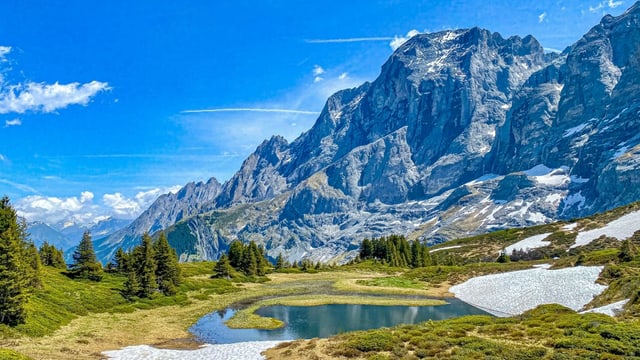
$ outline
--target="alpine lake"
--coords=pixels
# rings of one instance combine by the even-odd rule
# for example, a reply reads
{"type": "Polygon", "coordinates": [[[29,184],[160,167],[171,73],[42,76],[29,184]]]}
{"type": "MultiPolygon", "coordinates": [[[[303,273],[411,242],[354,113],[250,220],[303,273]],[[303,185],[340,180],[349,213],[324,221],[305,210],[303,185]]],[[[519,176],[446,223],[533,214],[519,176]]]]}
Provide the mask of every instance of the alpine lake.
{"type": "Polygon", "coordinates": [[[446,298],[447,304],[432,306],[398,306],[374,305],[333,304],[314,306],[291,306],[277,305],[261,307],[254,311],[256,315],[278,319],[284,322],[284,326],[276,329],[232,329],[225,324],[240,308],[230,308],[210,313],[202,317],[189,330],[199,341],[215,344],[220,344],[250,341],[263,341],[323,338],[350,331],[373,329],[384,327],[389,327],[401,324],[413,324],[433,320],[440,320],[468,315],[488,315],[487,313],[475,307],[454,298],[446,298]]]}

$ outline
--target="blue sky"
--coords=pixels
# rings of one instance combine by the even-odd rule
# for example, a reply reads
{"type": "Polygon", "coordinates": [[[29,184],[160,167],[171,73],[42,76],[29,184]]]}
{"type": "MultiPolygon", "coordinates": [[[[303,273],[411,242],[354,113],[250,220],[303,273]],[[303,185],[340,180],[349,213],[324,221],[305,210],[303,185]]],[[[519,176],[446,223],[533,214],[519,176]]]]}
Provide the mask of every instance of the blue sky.
{"type": "Polygon", "coordinates": [[[30,219],[54,222],[71,218],[83,222],[110,215],[130,219],[142,211],[159,195],[191,181],[202,181],[214,176],[222,182],[229,178],[262,140],[278,133],[291,140],[311,127],[328,96],[336,90],[356,86],[377,76],[383,63],[410,31],[430,32],[453,28],[483,27],[507,36],[532,34],[547,48],[561,50],[577,40],[606,13],[617,15],[633,4],[629,1],[570,0],[518,2],[498,0],[418,1],[223,1],[33,1],[5,0],[0,3],[0,194],[8,194],[19,211],[30,219]]]}

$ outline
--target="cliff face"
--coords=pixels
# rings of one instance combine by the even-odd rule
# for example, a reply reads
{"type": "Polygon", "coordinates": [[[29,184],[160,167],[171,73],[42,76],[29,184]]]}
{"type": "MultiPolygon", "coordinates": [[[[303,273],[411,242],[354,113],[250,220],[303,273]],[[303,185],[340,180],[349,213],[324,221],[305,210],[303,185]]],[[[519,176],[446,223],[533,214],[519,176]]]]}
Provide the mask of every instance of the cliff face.
{"type": "Polygon", "coordinates": [[[158,217],[163,220],[158,228],[168,227],[169,241],[182,253],[215,260],[234,238],[263,244],[272,258],[283,252],[291,261],[306,257],[320,261],[341,260],[349,256],[363,238],[398,233],[433,243],[501,228],[536,224],[598,212],[639,199],[640,85],[639,62],[640,5],[635,5],[617,19],[609,16],[561,55],[547,55],[532,36],[507,38],[478,28],[417,35],[394,52],[375,81],[331,95],[314,126],[291,143],[277,136],[261,144],[230,180],[208,195],[182,201],[178,209],[188,208],[181,217],[151,211],[134,234],[158,217]]]}

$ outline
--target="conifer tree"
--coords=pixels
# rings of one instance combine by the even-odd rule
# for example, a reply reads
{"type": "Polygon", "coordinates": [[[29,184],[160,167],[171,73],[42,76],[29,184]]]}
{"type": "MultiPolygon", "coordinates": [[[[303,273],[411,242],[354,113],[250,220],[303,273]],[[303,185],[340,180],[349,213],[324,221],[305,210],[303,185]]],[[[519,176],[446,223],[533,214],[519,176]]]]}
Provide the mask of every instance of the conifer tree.
{"type": "Polygon", "coordinates": [[[116,252],[114,256],[114,264],[116,272],[123,273],[124,273],[128,272],[129,266],[129,260],[130,258],[128,254],[120,247],[116,252]]]}
{"type": "Polygon", "coordinates": [[[45,241],[41,246],[39,250],[39,254],[41,261],[42,265],[54,267],[54,268],[67,269],[62,250],[59,249],[45,241]]]}
{"type": "Polygon", "coordinates": [[[149,234],[145,233],[142,237],[142,243],[134,252],[135,261],[134,265],[136,273],[136,278],[139,284],[139,297],[149,297],[157,288],[156,278],[155,274],[156,268],[156,264],[154,258],[154,254],[152,240],[149,234]]]}
{"type": "Polygon", "coordinates": [[[14,326],[24,322],[26,317],[25,306],[31,293],[33,281],[31,264],[25,256],[28,248],[24,224],[19,224],[16,212],[11,205],[9,199],[5,196],[0,201],[0,324],[14,326]]]}
{"type": "Polygon", "coordinates": [[[25,258],[29,264],[28,272],[30,280],[30,285],[34,288],[39,288],[42,286],[41,275],[41,268],[42,266],[38,252],[33,242],[28,242],[25,253],[25,258]]]}
{"type": "Polygon", "coordinates": [[[100,281],[102,278],[102,266],[97,260],[92,241],[91,236],[89,231],[85,231],[81,240],[73,255],[74,264],[72,264],[70,272],[71,276],[75,278],[83,278],[95,281],[100,281]]]}
{"type": "Polygon", "coordinates": [[[140,291],[140,285],[137,278],[136,272],[131,268],[127,273],[127,278],[124,284],[124,288],[123,292],[125,297],[129,299],[134,296],[138,295],[140,291]]]}
{"type": "Polygon", "coordinates": [[[237,269],[241,269],[243,265],[244,251],[244,245],[238,240],[234,240],[230,245],[228,255],[231,266],[237,269]]]}
{"type": "Polygon", "coordinates": [[[280,253],[277,258],[276,261],[276,263],[274,269],[277,271],[279,271],[283,269],[285,264],[284,263],[284,259],[282,253],[280,253]]]}
{"type": "Polygon", "coordinates": [[[229,259],[226,254],[223,254],[216,263],[214,267],[214,277],[221,278],[229,279],[231,274],[231,267],[229,259]]]}
{"type": "Polygon", "coordinates": [[[373,254],[373,247],[371,239],[365,238],[362,242],[359,257],[360,255],[360,259],[365,260],[372,258],[373,254]]]}
{"type": "Polygon", "coordinates": [[[154,244],[154,258],[156,265],[155,275],[159,290],[166,295],[174,295],[177,291],[177,287],[180,282],[180,270],[178,263],[177,255],[174,249],[171,248],[164,232],[161,232],[158,239],[154,244]]]}

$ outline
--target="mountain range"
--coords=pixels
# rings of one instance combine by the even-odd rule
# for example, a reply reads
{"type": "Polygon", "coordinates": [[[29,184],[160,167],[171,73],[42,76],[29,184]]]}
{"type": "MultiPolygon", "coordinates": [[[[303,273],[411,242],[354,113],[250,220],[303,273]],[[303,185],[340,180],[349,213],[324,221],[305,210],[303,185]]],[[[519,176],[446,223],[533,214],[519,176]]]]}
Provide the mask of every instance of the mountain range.
{"type": "Polygon", "coordinates": [[[399,233],[431,244],[503,228],[527,226],[593,214],[640,199],[640,29],[640,2],[618,17],[607,16],[574,44],[559,54],[548,54],[533,36],[505,38],[486,29],[474,28],[416,35],[395,51],[385,63],[377,80],[331,95],[312,128],[290,143],[278,135],[262,143],[244,162],[232,178],[222,184],[213,178],[205,183],[190,183],[177,193],[164,195],[127,227],[95,242],[101,260],[108,261],[119,247],[129,249],[137,244],[142,233],[164,230],[183,260],[216,259],[235,239],[258,242],[273,259],[281,253],[292,262],[306,257],[313,261],[340,262],[351,258],[363,238],[399,233]]]}

